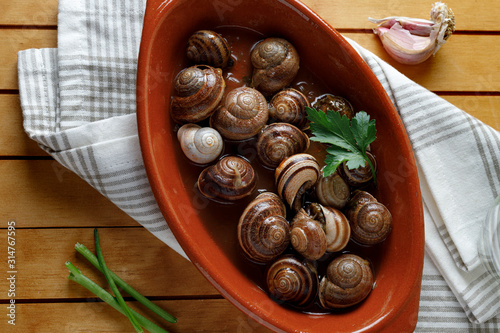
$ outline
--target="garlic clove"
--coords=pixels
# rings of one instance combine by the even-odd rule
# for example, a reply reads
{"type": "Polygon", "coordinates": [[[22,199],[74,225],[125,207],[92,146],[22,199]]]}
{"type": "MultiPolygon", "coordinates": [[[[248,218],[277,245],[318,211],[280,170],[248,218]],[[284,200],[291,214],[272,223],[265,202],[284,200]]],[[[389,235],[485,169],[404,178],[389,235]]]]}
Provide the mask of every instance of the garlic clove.
{"type": "Polygon", "coordinates": [[[373,31],[378,35],[385,49],[390,56],[400,63],[412,65],[422,63],[437,52],[455,30],[455,20],[453,12],[449,9],[447,5],[441,2],[436,2],[431,9],[430,20],[393,16],[380,19],[369,18],[369,21],[378,25],[373,31]]]}

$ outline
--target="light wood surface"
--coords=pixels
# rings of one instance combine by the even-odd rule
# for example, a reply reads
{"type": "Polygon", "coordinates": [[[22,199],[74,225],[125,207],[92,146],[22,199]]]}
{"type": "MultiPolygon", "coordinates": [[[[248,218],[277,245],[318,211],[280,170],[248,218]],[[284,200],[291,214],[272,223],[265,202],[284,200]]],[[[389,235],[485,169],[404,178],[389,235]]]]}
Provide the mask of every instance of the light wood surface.
{"type": "MultiPolygon", "coordinates": [[[[132,332],[131,327],[124,317],[78,285],[66,279],[68,272],[64,265],[65,260],[72,261],[99,283],[104,284],[104,278],[73,250],[74,244],[79,241],[93,250],[93,228],[98,226],[109,266],[125,280],[179,318],[178,324],[166,324],[165,328],[172,332],[270,332],[226,301],[194,266],[140,226],[77,176],[63,168],[27,137],[23,130],[17,79],[17,52],[26,48],[57,47],[57,0],[14,0],[0,2],[0,153],[0,236],[2,269],[0,275],[0,332],[132,332]],[[7,221],[16,221],[16,327],[8,326],[6,316],[8,281],[4,277],[7,271],[7,221]]],[[[368,16],[379,17],[395,15],[428,18],[431,2],[410,2],[399,0],[355,0],[351,1],[303,0],[317,13],[342,33],[376,54],[412,79],[496,129],[500,129],[500,63],[500,5],[495,1],[449,0],[449,4],[456,14],[457,31],[435,57],[418,66],[405,66],[394,62],[387,56],[377,37],[372,34],[368,16]]],[[[137,302],[129,301],[134,308],[137,302]]]]}

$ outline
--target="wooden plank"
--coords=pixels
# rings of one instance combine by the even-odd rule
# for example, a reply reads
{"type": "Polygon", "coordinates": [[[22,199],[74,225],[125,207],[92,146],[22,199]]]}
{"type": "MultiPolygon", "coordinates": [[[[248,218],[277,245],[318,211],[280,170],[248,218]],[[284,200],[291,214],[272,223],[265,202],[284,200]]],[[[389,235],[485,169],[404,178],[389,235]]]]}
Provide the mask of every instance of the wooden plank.
{"type": "Polygon", "coordinates": [[[497,130],[500,131],[500,111],[500,96],[456,96],[444,95],[442,97],[459,108],[497,130]]]}
{"type": "MultiPolygon", "coordinates": [[[[163,297],[212,296],[220,295],[215,288],[202,276],[192,263],[175,252],[144,228],[100,228],[99,232],[102,250],[108,267],[129,284],[145,296],[163,297]]],[[[70,228],[68,229],[17,229],[15,234],[16,280],[16,300],[51,300],[95,298],[93,294],[78,284],[67,279],[69,272],[64,263],[69,260],[87,276],[105,288],[107,283],[102,274],[73,248],[78,241],[95,254],[93,228],[70,228]]],[[[0,282],[0,290],[7,291],[9,286],[7,279],[3,278],[0,282]]],[[[1,240],[7,240],[7,230],[3,229],[0,233],[1,240]]],[[[8,299],[7,292],[2,292],[0,299],[8,299]]],[[[5,273],[8,269],[6,263],[3,267],[5,273]]],[[[1,227],[7,227],[7,221],[1,227]]]]}
{"type": "MultiPolygon", "coordinates": [[[[87,302],[83,303],[64,303],[16,304],[16,324],[14,328],[8,324],[6,315],[0,323],[0,332],[35,332],[40,333],[65,332],[69,333],[82,332],[115,332],[119,333],[134,332],[128,320],[121,314],[103,302],[87,302]]],[[[257,323],[224,299],[155,301],[157,305],[171,312],[177,316],[178,322],[173,324],[163,321],[159,322],[155,320],[155,315],[149,312],[143,313],[146,317],[170,332],[196,332],[213,333],[217,332],[260,333],[270,333],[271,331],[257,323]]],[[[138,305],[129,303],[130,307],[138,310],[138,305]]],[[[2,306],[2,315],[6,312],[5,306],[2,306]]]]}
{"type": "MultiPolygon", "coordinates": [[[[344,29],[370,29],[374,26],[368,22],[367,17],[381,18],[394,15],[428,19],[433,1],[410,2],[397,0],[353,0],[349,1],[301,0],[324,19],[337,28],[344,29]]],[[[1,1],[0,9],[3,14],[0,18],[0,25],[42,25],[53,26],[57,24],[57,0],[18,0],[14,1],[1,1]],[[25,8],[30,8],[29,12],[25,8]]],[[[473,1],[448,0],[446,2],[455,13],[458,30],[481,31],[500,31],[500,23],[497,18],[500,14],[500,6],[498,1],[493,0],[477,2],[473,1]]]]}
{"type": "Polygon", "coordinates": [[[0,29],[0,59],[3,59],[0,63],[0,89],[17,89],[17,55],[18,51],[33,48],[44,48],[57,47],[57,30],[51,30],[17,29],[0,29]]]}
{"type": "Polygon", "coordinates": [[[0,118],[3,120],[0,124],[0,131],[2,134],[0,137],[0,156],[49,156],[38,145],[35,141],[31,140],[24,131],[22,113],[19,99],[19,95],[0,95],[0,118]]]}
{"type": "Polygon", "coordinates": [[[129,226],[139,226],[137,222],[131,218],[74,173],[66,169],[54,160],[0,160],[0,171],[2,175],[0,179],[0,190],[2,194],[2,209],[0,213],[3,221],[7,219],[15,220],[18,226],[23,228],[40,227],[129,226]]]}

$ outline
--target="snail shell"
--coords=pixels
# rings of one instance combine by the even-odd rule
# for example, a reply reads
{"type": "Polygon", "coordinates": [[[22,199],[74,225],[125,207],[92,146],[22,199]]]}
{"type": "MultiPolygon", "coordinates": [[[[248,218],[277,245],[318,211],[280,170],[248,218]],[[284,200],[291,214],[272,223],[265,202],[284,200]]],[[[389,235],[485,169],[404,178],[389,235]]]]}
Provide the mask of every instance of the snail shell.
{"type": "Polygon", "coordinates": [[[326,112],[327,110],[331,110],[339,113],[343,116],[347,116],[350,120],[355,116],[355,112],[350,102],[346,99],[340,96],[336,96],[331,94],[324,94],[316,99],[313,105],[314,108],[326,112]]]}
{"type": "Polygon", "coordinates": [[[295,77],[299,68],[299,56],[296,50],[292,44],[286,40],[281,38],[267,38],[257,44],[251,52],[251,62],[254,67],[251,86],[261,91],[264,95],[269,96],[289,85],[295,77]]]}
{"type": "Polygon", "coordinates": [[[256,178],[255,173],[251,165],[245,160],[236,156],[226,156],[213,165],[206,168],[201,172],[198,178],[198,190],[205,196],[212,199],[224,201],[232,201],[241,199],[251,194],[256,189],[256,178]]]}
{"type": "Polygon", "coordinates": [[[183,69],[176,77],[174,81],[175,93],[171,103],[171,117],[178,123],[196,123],[209,117],[215,110],[222,99],[225,89],[225,83],[221,69],[203,65],[198,65],[183,69]]]}
{"type": "Polygon", "coordinates": [[[356,241],[365,245],[372,245],[377,244],[385,240],[392,230],[392,216],[388,209],[371,195],[368,192],[357,190],[347,205],[347,210],[346,214],[350,224],[352,237],[356,241]]]}
{"type": "Polygon", "coordinates": [[[210,119],[211,126],[217,129],[221,134],[225,138],[233,140],[242,140],[250,138],[258,134],[260,130],[264,127],[268,120],[269,114],[267,102],[264,96],[258,91],[249,87],[240,87],[229,91],[223,102],[222,106],[216,110],[210,119]]]}
{"type": "Polygon", "coordinates": [[[301,129],[306,129],[308,126],[307,114],[305,108],[311,106],[306,96],[299,91],[293,88],[289,88],[280,91],[273,96],[270,102],[269,113],[270,111],[270,117],[280,122],[289,123],[296,126],[301,129]]]}
{"type": "Polygon", "coordinates": [[[286,219],[286,210],[284,205],[280,198],[275,194],[271,192],[263,192],[250,202],[243,212],[239,220],[238,227],[238,238],[240,246],[248,257],[252,260],[263,263],[273,260],[286,250],[289,244],[290,236],[290,230],[288,221],[286,219]]]}
{"type": "Polygon", "coordinates": [[[219,68],[223,68],[227,66],[230,59],[231,53],[229,45],[223,37],[215,32],[210,30],[199,30],[189,37],[186,52],[188,59],[198,64],[204,64],[219,68]]]}
{"type": "Polygon", "coordinates": [[[323,225],[318,221],[313,218],[302,208],[301,208],[292,221],[290,236],[291,243],[294,249],[305,258],[311,260],[318,260],[325,254],[327,247],[327,240],[323,225]]]}
{"type": "Polygon", "coordinates": [[[319,179],[316,185],[316,194],[319,202],[323,205],[336,208],[341,209],[346,205],[349,199],[350,195],[350,188],[348,184],[340,175],[337,170],[333,173],[326,177],[325,178],[323,172],[321,172],[319,179]]]}
{"type": "Polygon", "coordinates": [[[270,293],[275,299],[286,302],[297,307],[304,307],[311,303],[317,295],[318,287],[318,278],[316,270],[309,262],[302,262],[296,258],[290,255],[284,255],[276,260],[268,269],[267,274],[267,286],[270,293]]]}
{"type": "Polygon", "coordinates": [[[203,128],[195,124],[185,124],[180,127],[177,133],[177,136],[184,154],[192,161],[199,164],[206,164],[215,160],[222,152],[224,145],[223,140],[219,133],[215,129],[208,127],[203,128]]]}
{"type": "MultiPolygon", "coordinates": [[[[370,182],[373,178],[373,174],[371,169],[369,165],[365,161],[365,166],[360,167],[353,169],[348,168],[347,163],[343,162],[338,169],[339,173],[350,186],[355,187],[360,187],[365,185],[370,182]]],[[[376,160],[374,155],[367,151],[367,156],[371,161],[376,173],[377,167],[376,160]]]]}
{"type": "Polygon", "coordinates": [[[320,171],[318,163],[312,155],[303,153],[293,155],[283,160],[275,171],[275,181],[277,188],[278,194],[294,211],[298,211],[302,204],[302,198],[305,192],[315,184],[319,176],[320,171]]]}
{"type": "Polygon", "coordinates": [[[288,123],[274,123],[266,126],[260,133],[256,145],[257,155],[264,166],[275,169],[280,164],[282,160],[292,155],[305,152],[309,147],[310,142],[308,136],[298,128],[288,123]]]}
{"type": "Polygon", "coordinates": [[[319,299],[321,306],[327,309],[344,308],[357,304],[366,298],[373,288],[373,274],[369,262],[354,254],[343,254],[335,259],[328,265],[326,275],[322,278],[319,289],[319,299]]]}

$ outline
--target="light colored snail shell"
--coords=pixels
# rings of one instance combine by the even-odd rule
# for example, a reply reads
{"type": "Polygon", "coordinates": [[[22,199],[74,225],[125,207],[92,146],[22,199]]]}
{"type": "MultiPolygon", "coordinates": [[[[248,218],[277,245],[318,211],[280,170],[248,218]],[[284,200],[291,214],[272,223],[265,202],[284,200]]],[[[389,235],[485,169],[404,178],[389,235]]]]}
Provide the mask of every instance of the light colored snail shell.
{"type": "Polygon", "coordinates": [[[198,189],[203,195],[209,198],[221,201],[232,201],[241,199],[253,193],[256,187],[256,176],[251,164],[242,158],[235,156],[226,156],[213,165],[206,168],[201,172],[198,178],[198,189]]]}
{"type": "Polygon", "coordinates": [[[302,153],[308,150],[310,144],[308,136],[298,128],[288,123],[272,123],[274,124],[267,125],[259,134],[256,145],[257,155],[264,166],[274,169],[286,158],[295,154],[302,153]]]}
{"type": "Polygon", "coordinates": [[[303,262],[291,255],[284,255],[276,260],[267,270],[267,285],[269,293],[276,299],[298,307],[304,307],[310,304],[316,298],[319,284],[316,270],[309,262],[303,262]]]}
{"type": "Polygon", "coordinates": [[[306,96],[298,90],[291,88],[287,88],[276,93],[272,98],[270,102],[269,113],[270,111],[270,117],[280,122],[289,123],[296,126],[301,129],[306,129],[308,126],[307,114],[305,108],[311,106],[306,96]]]}
{"type": "Polygon", "coordinates": [[[231,56],[230,47],[224,38],[216,32],[209,30],[198,30],[189,37],[186,52],[188,59],[197,64],[204,64],[219,68],[223,68],[227,66],[231,56]]]}
{"type": "Polygon", "coordinates": [[[325,178],[323,172],[321,172],[319,179],[316,185],[316,194],[319,202],[323,205],[336,208],[341,209],[346,205],[350,197],[350,187],[346,181],[341,177],[337,171],[333,173],[326,177],[325,178]]]}
{"type": "MultiPolygon", "coordinates": [[[[363,166],[353,169],[348,168],[347,163],[343,162],[338,169],[339,173],[350,186],[355,187],[361,187],[369,183],[373,178],[373,174],[371,169],[369,165],[365,161],[365,166],[363,166]]],[[[367,151],[367,156],[371,161],[376,173],[377,167],[376,159],[374,155],[367,151]]]]}
{"type": "Polygon", "coordinates": [[[347,210],[346,214],[350,224],[352,238],[359,243],[366,245],[372,245],[380,243],[386,239],[392,230],[392,216],[387,207],[379,202],[371,195],[367,192],[358,190],[354,192],[353,196],[347,205],[347,210]]]}
{"type": "Polygon", "coordinates": [[[312,155],[303,153],[293,155],[282,161],[275,171],[275,182],[278,195],[287,203],[289,207],[296,211],[300,210],[302,198],[305,192],[311,188],[317,181],[320,172],[318,162],[312,155]]]}
{"type": "Polygon", "coordinates": [[[318,260],[325,254],[327,247],[327,241],[325,232],[321,223],[308,215],[304,208],[301,208],[292,221],[291,226],[290,237],[291,243],[294,249],[305,258],[311,260],[318,260]]]}
{"type": "Polygon", "coordinates": [[[215,129],[208,127],[204,127],[194,124],[185,124],[178,129],[177,136],[182,149],[187,158],[196,163],[201,164],[206,164],[211,162],[218,158],[222,152],[224,145],[223,140],[219,133],[215,129]]]}
{"type": "Polygon", "coordinates": [[[225,89],[225,83],[221,69],[203,65],[198,65],[186,68],[179,72],[174,81],[175,93],[172,99],[170,111],[171,115],[175,122],[180,123],[196,123],[209,117],[215,110],[222,99],[225,89]]]}
{"type": "Polygon", "coordinates": [[[312,103],[314,108],[326,112],[327,110],[331,110],[339,113],[343,116],[347,116],[350,120],[355,116],[355,112],[350,102],[346,99],[340,96],[336,96],[331,94],[325,94],[320,96],[312,103]]]}
{"type": "Polygon", "coordinates": [[[280,198],[275,194],[271,192],[263,192],[250,202],[242,213],[238,223],[238,240],[240,245],[247,257],[254,261],[262,263],[268,262],[273,260],[283,253],[289,244],[290,236],[290,230],[288,221],[286,219],[286,209],[280,198]]]}
{"type": "Polygon", "coordinates": [[[319,299],[321,306],[327,309],[345,308],[356,304],[364,300],[369,294],[373,288],[373,274],[369,262],[354,254],[344,254],[334,259],[328,266],[326,274],[321,280],[319,290],[319,299]]]}
{"type": "Polygon", "coordinates": [[[269,115],[267,102],[264,96],[258,91],[249,87],[238,87],[228,92],[222,103],[221,107],[216,110],[210,119],[210,126],[217,129],[224,138],[234,140],[244,140],[252,137],[258,134],[261,129],[266,125],[269,115]]]}
{"type": "Polygon", "coordinates": [[[251,86],[257,89],[267,96],[270,96],[287,86],[292,82],[298,72],[300,59],[296,50],[292,44],[286,40],[281,38],[267,38],[257,44],[253,49],[251,53],[251,62],[254,67],[251,86]]]}

